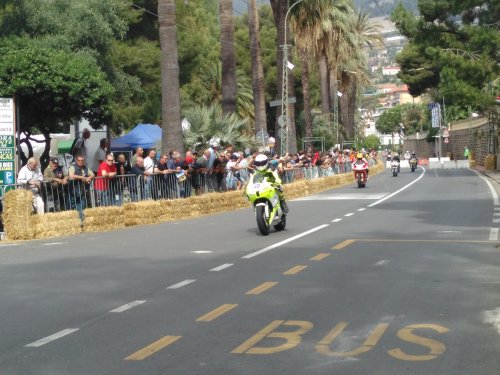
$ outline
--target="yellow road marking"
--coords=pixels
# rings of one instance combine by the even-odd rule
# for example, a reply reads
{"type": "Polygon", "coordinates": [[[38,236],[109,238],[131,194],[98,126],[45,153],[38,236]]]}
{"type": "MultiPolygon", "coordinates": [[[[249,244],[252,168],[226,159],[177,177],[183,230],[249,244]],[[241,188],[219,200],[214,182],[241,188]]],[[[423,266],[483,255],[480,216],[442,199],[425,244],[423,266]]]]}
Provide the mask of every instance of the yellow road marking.
{"type": "Polygon", "coordinates": [[[298,273],[309,266],[305,265],[298,265],[296,266],[295,266],[283,273],[285,275],[294,275],[298,273]]]}
{"type": "Polygon", "coordinates": [[[245,293],[248,295],[256,295],[260,294],[269,289],[273,287],[279,283],[277,282],[264,282],[264,283],[251,290],[245,293]]]}
{"type": "Polygon", "coordinates": [[[195,320],[198,322],[207,322],[211,321],[215,319],[238,306],[238,304],[224,304],[195,320]]]}
{"type": "Polygon", "coordinates": [[[183,336],[164,336],[164,337],[141,349],[125,358],[125,360],[142,360],[150,356],[160,350],[172,344],[181,338],[183,336]]]}
{"type": "Polygon", "coordinates": [[[320,261],[329,256],[331,254],[327,253],[321,253],[311,258],[310,259],[310,260],[315,261],[320,261]]]}
{"type": "Polygon", "coordinates": [[[344,248],[348,246],[356,241],[355,239],[350,239],[342,242],[333,247],[332,246],[332,250],[339,250],[344,248]]]}

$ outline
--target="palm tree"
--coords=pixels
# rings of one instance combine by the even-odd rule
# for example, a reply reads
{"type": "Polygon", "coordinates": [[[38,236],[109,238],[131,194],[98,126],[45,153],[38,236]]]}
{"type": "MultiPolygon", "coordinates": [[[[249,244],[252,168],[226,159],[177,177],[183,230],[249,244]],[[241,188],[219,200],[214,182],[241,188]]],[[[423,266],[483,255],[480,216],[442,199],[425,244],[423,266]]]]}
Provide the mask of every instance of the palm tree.
{"type": "Polygon", "coordinates": [[[221,52],[222,74],[222,106],[225,113],[233,113],[236,109],[236,95],[237,91],[236,78],[236,69],[234,45],[234,29],[232,16],[233,12],[232,0],[219,0],[219,7],[221,34],[221,52]]]}
{"type": "Polygon", "coordinates": [[[366,69],[366,57],[362,50],[366,47],[380,46],[383,42],[383,38],[378,25],[370,21],[368,14],[361,12],[352,12],[351,15],[350,29],[354,32],[346,34],[346,40],[347,46],[351,51],[348,53],[349,59],[343,59],[339,61],[341,90],[346,94],[340,102],[345,104],[340,106],[342,116],[347,133],[350,138],[354,135],[355,125],[355,117],[358,97],[363,88],[370,84],[370,78],[366,69]]]}
{"type": "Polygon", "coordinates": [[[161,72],[162,94],[162,127],[163,131],[162,142],[162,149],[167,150],[175,149],[183,153],[184,149],[182,135],[182,127],[180,117],[180,97],[179,74],[176,21],[176,7],[175,0],[158,0],[159,35],[161,48],[161,72]]]}
{"type": "Polygon", "coordinates": [[[259,19],[255,0],[248,0],[248,14],[249,32],[252,67],[252,82],[255,122],[255,135],[262,131],[267,131],[265,97],[265,85],[259,38],[259,19]]]}
{"type": "Polygon", "coordinates": [[[331,3],[323,0],[309,0],[299,4],[291,10],[290,23],[290,27],[295,39],[295,43],[298,48],[299,55],[301,62],[301,77],[304,102],[305,137],[313,137],[313,126],[311,110],[309,76],[309,58],[314,55],[314,47],[322,34],[322,20],[327,10],[331,3]]]}
{"type": "Polygon", "coordinates": [[[214,104],[210,106],[198,106],[190,108],[184,111],[183,115],[190,124],[189,128],[185,133],[185,139],[186,147],[197,150],[202,150],[208,147],[210,138],[219,138],[221,146],[230,144],[234,145],[235,149],[241,151],[255,146],[256,142],[253,134],[249,134],[244,131],[248,125],[248,120],[235,113],[224,114],[220,104],[214,104]]]}

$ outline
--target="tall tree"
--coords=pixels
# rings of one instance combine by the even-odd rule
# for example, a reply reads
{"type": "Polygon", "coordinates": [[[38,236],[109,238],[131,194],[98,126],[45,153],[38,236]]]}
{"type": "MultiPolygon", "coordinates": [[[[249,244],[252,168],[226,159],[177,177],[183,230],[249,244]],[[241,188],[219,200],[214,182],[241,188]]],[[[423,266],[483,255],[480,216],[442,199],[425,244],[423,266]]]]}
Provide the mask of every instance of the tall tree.
{"type": "Polygon", "coordinates": [[[236,110],[236,95],[237,91],[236,76],[236,62],[234,48],[234,29],[232,16],[233,12],[232,4],[232,0],[219,0],[219,5],[221,32],[221,52],[222,74],[222,106],[225,113],[234,113],[236,110]]]}
{"type": "Polygon", "coordinates": [[[265,85],[261,54],[259,31],[259,19],[256,4],[256,0],[248,0],[248,21],[252,68],[252,84],[254,105],[255,123],[255,135],[263,131],[267,132],[265,97],[265,85]]]}
{"type": "Polygon", "coordinates": [[[419,3],[420,17],[415,17],[400,4],[394,11],[392,17],[401,33],[410,41],[396,59],[402,68],[399,77],[408,84],[410,93],[414,96],[431,91],[435,100],[440,101],[445,97],[447,104],[452,103],[463,108],[470,106],[476,110],[482,110],[493,104],[494,96],[487,88],[492,80],[500,76],[499,56],[500,34],[498,27],[498,20],[500,16],[500,2],[487,0],[469,1],[447,0],[436,2],[420,0],[419,3]]]}
{"type": "Polygon", "coordinates": [[[341,103],[346,103],[339,108],[348,137],[352,138],[354,135],[357,110],[357,104],[359,96],[364,88],[370,84],[370,78],[367,72],[366,56],[364,52],[364,48],[370,48],[382,45],[383,41],[383,37],[378,24],[374,24],[369,18],[368,14],[360,12],[353,12],[349,14],[351,18],[350,25],[350,29],[353,30],[351,37],[346,39],[347,47],[350,51],[350,58],[340,60],[340,87],[343,94],[341,103]]]}
{"type": "Polygon", "coordinates": [[[161,54],[162,58],[161,63],[162,101],[162,127],[163,131],[162,142],[162,150],[176,150],[180,152],[184,151],[180,113],[180,101],[179,70],[177,45],[176,5],[174,0],[158,0],[159,33],[161,48],[161,54]]]}
{"type": "MultiPolygon", "coordinates": [[[[294,36],[301,62],[301,77],[304,100],[304,111],[305,133],[305,137],[312,137],[313,133],[313,128],[310,99],[309,70],[309,59],[314,56],[315,48],[318,44],[318,42],[323,34],[323,20],[327,12],[327,9],[331,6],[329,2],[321,0],[312,0],[310,1],[305,1],[299,4],[291,10],[290,25],[294,36]]],[[[326,68],[326,59],[320,60],[325,63],[324,67],[326,68]]],[[[325,68],[322,72],[326,72],[325,68]]]]}

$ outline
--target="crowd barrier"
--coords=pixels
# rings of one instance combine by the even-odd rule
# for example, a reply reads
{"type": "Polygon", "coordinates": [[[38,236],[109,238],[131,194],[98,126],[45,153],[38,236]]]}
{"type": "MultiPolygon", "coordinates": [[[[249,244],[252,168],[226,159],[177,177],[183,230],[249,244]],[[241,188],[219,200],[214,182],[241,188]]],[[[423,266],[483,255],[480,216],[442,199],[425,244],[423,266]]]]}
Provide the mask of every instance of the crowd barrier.
{"type": "MultiPolygon", "coordinates": [[[[175,173],[164,174],[142,175],[138,176],[133,174],[117,176],[113,178],[97,177],[88,183],[78,180],[70,180],[65,184],[54,182],[43,182],[35,194],[40,196],[44,203],[44,211],[48,213],[75,210],[81,213],[87,208],[91,208],[111,206],[120,206],[124,203],[164,199],[168,200],[186,198],[216,192],[224,192],[242,189],[250,175],[245,169],[236,173],[232,172],[224,173],[199,173],[184,175],[184,179],[179,179],[175,173]]],[[[349,173],[351,169],[338,164],[336,167],[325,167],[317,166],[288,168],[280,173],[283,184],[289,184],[297,181],[312,180],[337,174],[349,173]]],[[[27,185],[2,185],[0,192],[0,200],[8,189],[28,189],[27,185]]]]}
{"type": "MultiPolygon", "coordinates": [[[[23,223],[17,223],[15,219],[20,214],[14,210],[8,215],[4,212],[3,217],[7,217],[20,227],[6,231],[8,239],[25,239],[55,237],[83,231],[96,231],[142,224],[147,224],[179,219],[224,211],[242,207],[248,207],[248,202],[240,190],[227,189],[227,184],[220,181],[220,177],[200,174],[200,179],[193,184],[192,177],[179,182],[174,173],[169,179],[159,175],[146,177],[133,175],[119,176],[114,179],[97,178],[88,184],[69,181],[66,185],[60,186],[44,182],[38,194],[44,198],[46,215],[31,215],[29,220],[36,230],[21,237],[11,235],[27,225],[23,223]],[[47,231],[44,226],[51,227],[53,231],[47,231]],[[54,230],[59,226],[61,231],[54,230]],[[57,219],[59,224],[53,225],[57,219]]],[[[313,167],[305,168],[301,167],[283,171],[282,178],[285,183],[285,192],[288,199],[292,199],[354,182],[351,172],[338,174],[326,168],[313,167]]],[[[8,190],[26,190],[26,186],[13,185],[3,187],[0,193],[3,199],[8,190]]],[[[383,162],[370,168],[370,174],[375,174],[383,170],[383,162]]]]}

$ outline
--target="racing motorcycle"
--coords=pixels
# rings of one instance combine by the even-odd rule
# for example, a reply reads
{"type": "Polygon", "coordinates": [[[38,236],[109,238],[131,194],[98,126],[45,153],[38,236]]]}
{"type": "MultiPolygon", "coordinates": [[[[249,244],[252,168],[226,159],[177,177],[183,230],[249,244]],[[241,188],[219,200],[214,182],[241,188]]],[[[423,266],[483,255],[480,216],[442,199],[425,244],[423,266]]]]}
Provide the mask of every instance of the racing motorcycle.
{"type": "Polygon", "coordinates": [[[397,177],[398,171],[399,173],[400,162],[396,160],[392,160],[390,166],[391,164],[391,168],[393,177],[397,177]]]}
{"type": "Polygon", "coordinates": [[[355,181],[357,182],[358,188],[364,188],[366,185],[368,174],[367,166],[366,163],[362,162],[355,162],[352,167],[354,174],[355,181]]]}
{"type": "Polygon", "coordinates": [[[410,164],[411,171],[414,172],[416,170],[418,162],[416,158],[411,158],[409,162],[410,164]]]}
{"type": "Polygon", "coordinates": [[[277,189],[270,183],[264,174],[258,173],[254,173],[250,178],[246,188],[245,194],[254,207],[258,229],[262,235],[268,235],[270,231],[270,227],[273,226],[277,231],[284,230],[286,225],[286,215],[282,210],[277,189]]]}

